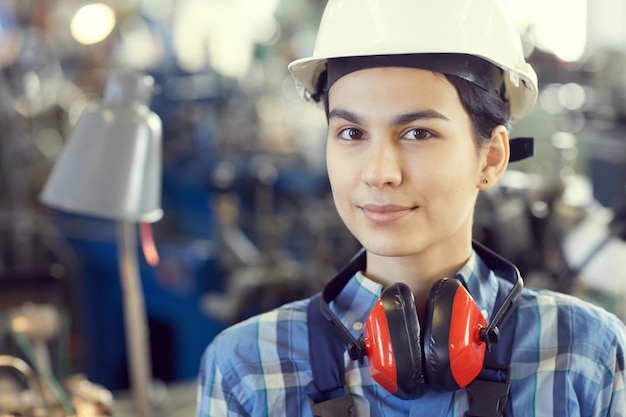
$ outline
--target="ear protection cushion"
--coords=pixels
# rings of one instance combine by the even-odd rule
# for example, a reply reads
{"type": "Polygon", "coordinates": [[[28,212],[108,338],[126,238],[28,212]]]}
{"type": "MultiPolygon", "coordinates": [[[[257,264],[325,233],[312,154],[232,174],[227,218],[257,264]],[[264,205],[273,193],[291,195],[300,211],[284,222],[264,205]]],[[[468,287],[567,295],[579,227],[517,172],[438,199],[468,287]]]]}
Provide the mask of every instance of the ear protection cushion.
{"type": "Polygon", "coordinates": [[[438,390],[455,390],[468,385],[479,373],[483,365],[486,346],[480,339],[480,328],[487,325],[486,321],[472,297],[457,279],[443,279],[435,284],[432,288],[427,302],[427,315],[424,327],[424,371],[428,382],[431,387],[438,390]]]}
{"type": "Polygon", "coordinates": [[[424,372],[430,386],[437,390],[457,390],[459,386],[454,379],[450,368],[449,345],[449,328],[452,317],[452,313],[455,295],[460,285],[459,281],[455,279],[442,279],[433,285],[429,294],[426,309],[426,316],[424,326],[424,372]]]}
{"type": "Polygon", "coordinates": [[[389,333],[396,363],[398,392],[394,394],[403,399],[414,399],[423,395],[426,387],[422,366],[421,331],[412,291],[405,284],[397,283],[384,289],[380,298],[388,323],[389,333]]]}

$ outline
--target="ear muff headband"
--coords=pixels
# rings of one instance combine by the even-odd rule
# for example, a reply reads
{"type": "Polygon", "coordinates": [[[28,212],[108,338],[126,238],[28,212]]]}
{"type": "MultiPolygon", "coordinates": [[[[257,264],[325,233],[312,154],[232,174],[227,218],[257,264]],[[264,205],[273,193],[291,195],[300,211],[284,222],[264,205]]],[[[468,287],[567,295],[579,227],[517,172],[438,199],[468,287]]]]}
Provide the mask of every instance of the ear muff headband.
{"type": "Polygon", "coordinates": [[[320,309],[325,318],[331,323],[347,347],[348,354],[352,360],[358,360],[362,363],[366,354],[364,343],[357,340],[343,324],[330,308],[330,302],[336,298],[344,287],[357,272],[366,270],[366,253],[363,247],[353,257],[343,269],[330,281],[324,287],[320,299],[320,309]]]}

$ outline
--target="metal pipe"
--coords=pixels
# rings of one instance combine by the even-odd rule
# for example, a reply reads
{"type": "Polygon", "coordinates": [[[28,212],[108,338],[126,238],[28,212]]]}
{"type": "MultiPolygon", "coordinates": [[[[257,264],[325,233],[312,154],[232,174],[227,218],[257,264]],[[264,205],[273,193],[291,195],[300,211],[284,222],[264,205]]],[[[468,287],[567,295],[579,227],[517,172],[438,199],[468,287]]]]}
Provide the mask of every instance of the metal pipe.
{"type": "Polygon", "coordinates": [[[122,221],[118,223],[118,253],[124,312],[126,344],[132,393],[138,417],[150,417],[152,413],[151,405],[149,399],[149,387],[151,379],[151,372],[147,317],[143,293],[140,278],[137,255],[137,224],[128,222],[122,221]]]}

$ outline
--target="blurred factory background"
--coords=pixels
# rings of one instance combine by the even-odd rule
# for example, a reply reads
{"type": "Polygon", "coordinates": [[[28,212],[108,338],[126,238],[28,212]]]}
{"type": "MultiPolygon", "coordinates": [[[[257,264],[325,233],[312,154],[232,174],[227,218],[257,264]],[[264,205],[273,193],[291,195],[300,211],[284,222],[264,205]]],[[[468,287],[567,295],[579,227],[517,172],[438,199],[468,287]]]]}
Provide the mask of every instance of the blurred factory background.
{"type": "MultiPolygon", "coordinates": [[[[329,192],[324,163],[325,120],[322,112],[299,99],[286,68],[290,61],[310,54],[324,0],[112,0],[99,3],[82,0],[0,0],[0,383],[0,415],[11,400],[2,392],[24,395],[34,383],[30,375],[39,375],[54,393],[85,381],[97,395],[110,391],[124,397],[130,386],[114,222],[45,207],[38,198],[51,170],[86,104],[102,97],[108,75],[118,67],[151,75],[157,88],[149,106],[162,120],[162,219],[151,225],[159,257],[158,263],[140,253],[140,269],[148,323],[152,374],[165,397],[185,386],[186,407],[193,411],[194,383],[202,350],[221,329],[250,315],[316,292],[358,248],[336,215],[329,192]]],[[[589,299],[626,319],[626,13],[625,0],[508,0],[518,22],[529,59],[539,75],[540,97],[533,113],[513,128],[512,136],[535,136],[536,158],[512,165],[500,187],[480,197],[475,236],[518,264],[528,285],[553,288],[589,299]]]]}

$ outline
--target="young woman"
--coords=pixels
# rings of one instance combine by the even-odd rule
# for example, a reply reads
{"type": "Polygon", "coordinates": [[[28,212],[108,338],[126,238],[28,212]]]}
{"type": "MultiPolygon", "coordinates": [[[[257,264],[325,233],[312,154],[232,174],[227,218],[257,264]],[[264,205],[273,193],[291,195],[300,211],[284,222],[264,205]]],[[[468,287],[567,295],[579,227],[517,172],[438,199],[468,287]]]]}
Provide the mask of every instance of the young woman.
{"type": "Polygon", "coordinates": [[[290,69],[303,96],[322,103],[328,116],[327,156],[328,174],[338,214],[364,248],[318,296],[289,304],[236,325],[216,337],[202,358],[197,416],[530,416],[626,416],[624,365],[625,332],[623,323],[603,310],[569,296],[543,290],[523,289],[517,268],[472,240],[473,209],[479,192],[495,185],[511,161],[528,156],[528,148],[509,138],[508,124],[529,112],[537,96],[536,75],[524,59],[518,34],[498,0],[330,0],[321,23],[314,56],[291,63],[290,69]]]}

